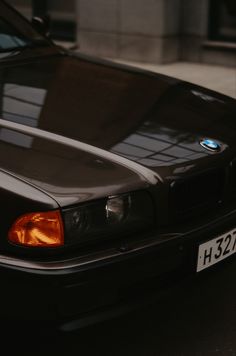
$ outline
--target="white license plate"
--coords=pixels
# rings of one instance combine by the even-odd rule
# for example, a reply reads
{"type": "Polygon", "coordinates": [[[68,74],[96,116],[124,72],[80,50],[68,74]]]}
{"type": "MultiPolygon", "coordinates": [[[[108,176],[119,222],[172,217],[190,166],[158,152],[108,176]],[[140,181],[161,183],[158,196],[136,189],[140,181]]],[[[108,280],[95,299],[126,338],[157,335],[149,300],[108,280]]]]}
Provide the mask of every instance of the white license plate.
{"type": "Polygon", "coordinates": [[[234,229],[218,237],[200,245],[199,248],[198,253],[197,272],[199,272],[206,268],[207,268],[232,255],[236,252],[236,229],[234,229]]]}

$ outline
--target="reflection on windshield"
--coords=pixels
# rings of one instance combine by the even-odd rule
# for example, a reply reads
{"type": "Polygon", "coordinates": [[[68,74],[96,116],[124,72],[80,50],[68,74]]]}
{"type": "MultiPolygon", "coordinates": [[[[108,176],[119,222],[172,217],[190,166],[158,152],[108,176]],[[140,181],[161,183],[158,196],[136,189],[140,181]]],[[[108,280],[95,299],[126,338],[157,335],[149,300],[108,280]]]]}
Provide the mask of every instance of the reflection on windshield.
{"type": "Polygon", "coordinates": [[[22,34],[15,30],[12,26],[7,23],[4,19],[0,18],[0,51],[5,51],[7,50],[21,48],[29,45],[30,43],[29,39],[25,38],[22,34]]]}
{"type": "Polygon", "coordinates": [[[40,45],[44,45],[47,43],[44,39],[39,37],[37,38],[28,37],[15,28],[14,27],[14,26],[9,23],[5,19],[0,17],[0,53],[3,52],[3,53],[8,51],[19,50],[25,48],[31,47],[36,44],[40,45]]]}
{"type": "Polygon", "coordinates": [[[23,47],[27,46],[27,42],[20,38],[16,36],[12,36],[7,34],[0,33],[0,46],[1,50],[15,49],[16,48],[23,47]]]}

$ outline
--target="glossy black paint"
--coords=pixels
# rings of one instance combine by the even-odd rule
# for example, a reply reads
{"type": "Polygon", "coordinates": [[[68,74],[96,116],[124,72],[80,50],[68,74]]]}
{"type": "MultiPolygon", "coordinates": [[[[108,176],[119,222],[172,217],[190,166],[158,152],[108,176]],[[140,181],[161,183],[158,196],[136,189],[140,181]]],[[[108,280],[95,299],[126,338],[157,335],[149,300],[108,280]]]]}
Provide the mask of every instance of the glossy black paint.
{"type": "MultiPolygon", "coordinates": [[[[1,214],[4,218],[0,228],[0,274],[3,279],[8,275],[11,286],[11,294],[7,289],[9,282],[5,280],[4,299],[6,303],[18,292],[20,283],[24,286],[21,303],[27,309],[27,296],[35,287],[38,304],[35,309],[35,299],[30,302],[29,314],[45,317],[49,306],[53,308],[52,319],[58,314],[65,318],[71,318],[102,306],[98,303],[92,303],[88,296],[100,287],[113,284],[111,294],[101,293],[99,298],[105,300],[105,304],[117,301],[116,294],[128,285],[140,284],[141,290],[145,279],[151,283],[156,279],[172,280],[195,271],[197,247],[199,243],[231,228],[235,222],[236,178],[235,160],[236,154],[236,103],[233,99],[197,86],[171,78],[79,54],[69,53],[48,42],[45,46],[5,53],[0,58],[0,184],[1,214]],[[36,250],[12,246],[6,240],[8,229],[18,216],[31,211],[43,211],[60,208],[62,212],[83,204],[112,196],[137,191],[145,191],[151,196],[155,223],[151,230],[140,233],[122,235],[119,239],[109,240],[85,248],[66,246],[60,249],[36,250]],[[221,150],[212,153],[199,144],[204,137],[213,139],[221,144],[221,150]],[[60,299],[52,306],[45,293],[60,299]],[[128,269],[132,272],[123,279],[128,269]],[[87,307],[82,304],[87,299],[87,307]]],[[[30,26],[18,15],[0,1],[1,16],[7,15],[8,21],[14,23],[32,36],[30,26]]],[[[22,315],[16,304],[12,313],[22,315]]]]}

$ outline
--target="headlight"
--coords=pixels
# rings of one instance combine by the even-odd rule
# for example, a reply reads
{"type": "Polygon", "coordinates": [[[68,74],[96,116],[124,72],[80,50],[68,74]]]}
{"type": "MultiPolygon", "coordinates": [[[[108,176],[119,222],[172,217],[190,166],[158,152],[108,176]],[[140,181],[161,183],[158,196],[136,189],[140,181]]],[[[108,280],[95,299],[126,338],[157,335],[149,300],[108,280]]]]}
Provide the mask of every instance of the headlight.
{"type": "Polygon", "coordinates": [[[63,211],[63,216],[65,228],[65,244],[87,243],[88,241],[100,239],[112,239],[125,236],[126,235],[148,229],[152,227],[154,223],[154,211],[151,196],[145,190],[128,194],[124,194],[119,196],[113,196],[97,201],[86,203],[76,207],[67,209],[63,211]]]}
{"type": "Polygon", "coordinates": [[[130,195],[126,195],[128,196],[124,196],[112,197],[108,198],[106,205],[106,214],[107,222],[112,224],[113,223],[117,223],[122,221],[128,214],[130,209],[131,203],[131,199],[130,195]]]}

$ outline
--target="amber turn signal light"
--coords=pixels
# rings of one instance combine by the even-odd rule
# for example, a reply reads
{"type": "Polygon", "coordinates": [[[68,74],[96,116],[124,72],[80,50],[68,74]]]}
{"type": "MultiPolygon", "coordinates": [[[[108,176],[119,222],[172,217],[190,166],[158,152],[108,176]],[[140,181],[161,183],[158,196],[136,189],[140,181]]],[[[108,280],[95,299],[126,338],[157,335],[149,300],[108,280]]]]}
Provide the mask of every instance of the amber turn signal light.
{"type": "Polygon", "coordinates": [[[64,243],[64,231],[63,224],[61,216],[60,211],[56,210],[57,211],[44,212],[30,213],[19,217],[15,222],[11,228],[8,234],[8,238],[10,242],[20,245],[31,247],[53,247],[62,246],[64,243]]]}

